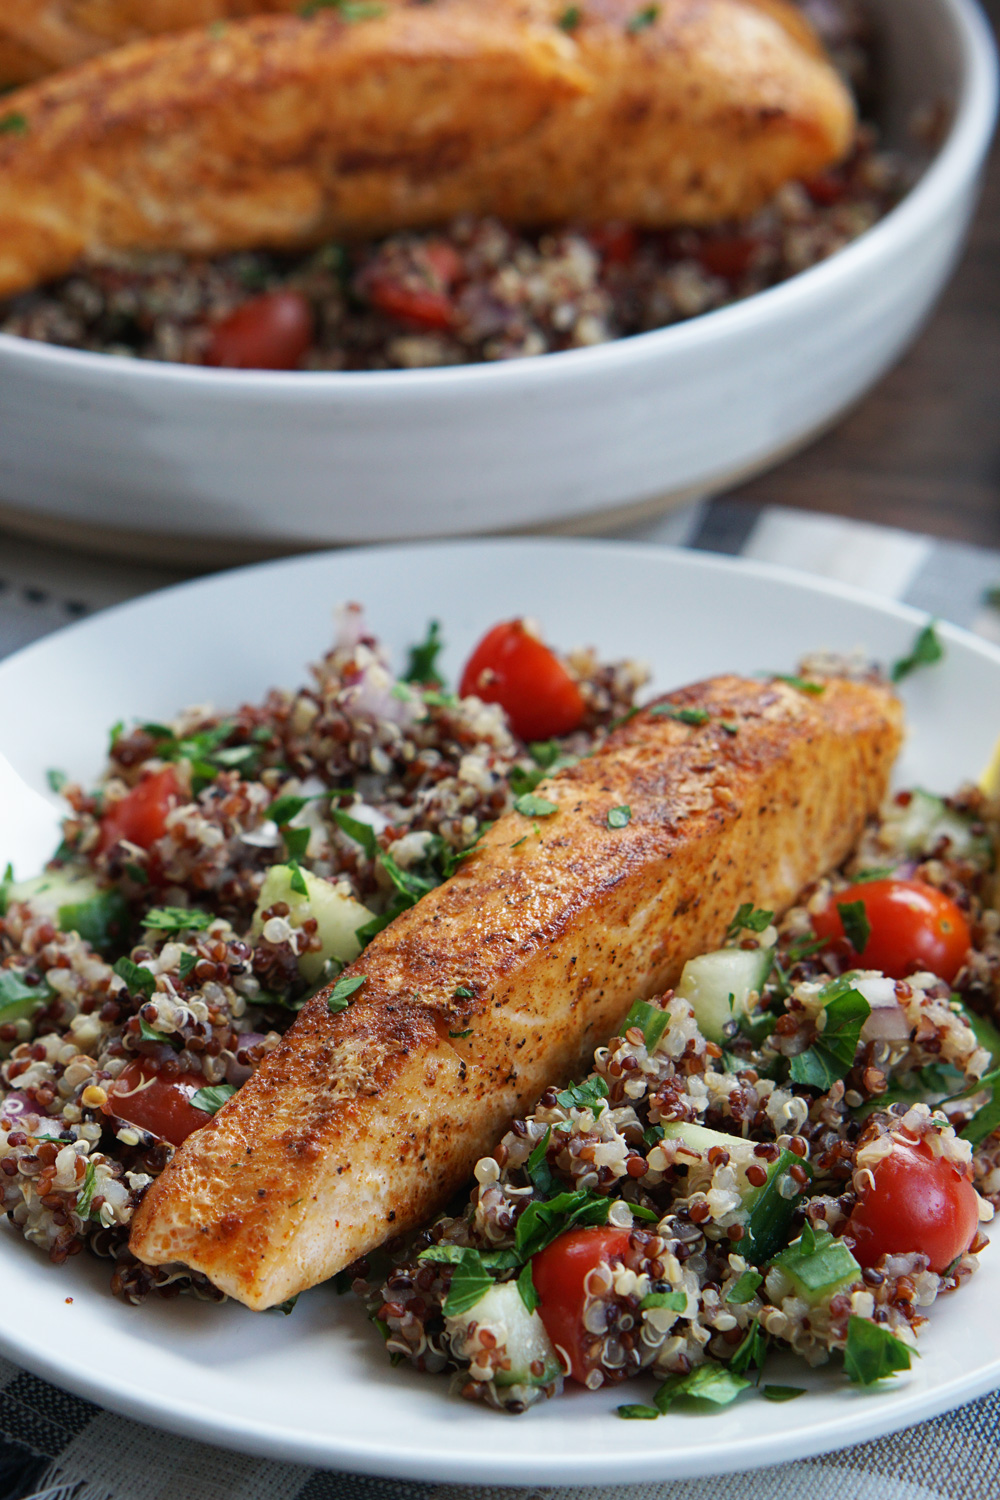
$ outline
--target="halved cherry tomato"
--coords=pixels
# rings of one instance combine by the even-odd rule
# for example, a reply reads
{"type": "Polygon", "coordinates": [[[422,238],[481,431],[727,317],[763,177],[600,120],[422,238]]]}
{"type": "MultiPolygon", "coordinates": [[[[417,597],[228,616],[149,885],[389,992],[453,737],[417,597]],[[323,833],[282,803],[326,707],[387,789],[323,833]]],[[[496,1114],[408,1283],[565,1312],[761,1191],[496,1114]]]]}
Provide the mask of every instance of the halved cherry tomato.
{"type": "Polygon", "coordinates": [[[582,1320],[586,1297],[586,1279],[597,1266],[622,1261],[629,1246],[629,1231],[600,1227],[589,1227],[566,1231],[535,1256],[531,1262],[533,1283],[540,1299],[538,1311],[553,1344],[564,1350],[570,1362],[570,1374],[574,1380],[584,1383],[592,1365],[588,1360],[586,1346],[589,1341],[582,1320]]]}
{"type": "Polygon", "coordinates": [[[759,247],[759,241],[752,237],[733,237],[706,240],[698,249],[698,260],[711,274],[728,279],[739,279],[749,271],[759,247]]]}
{"type": "Polygon", "coordinates": [[[372,304],[387,314],[423,328],[441,331],[451,328],[454,320],[454,307],[450,296],[444,292],[422,287],[411,287],[393,278],[374,275],[369,284],[369,294],[372,304]]]}
{"type": "Polygon", "coordinates": [[[578,684],[551,650],[525,628],[523,621],[515,620],[497,624],[478,642],[461,676],[460,691],[462,696],[474,695],[486,702],[500,704],[506,711],[514,732],[526,741],[541,740],[570,733],[579,726],[584,716],[585,703],[578,684]]]}
{"type": "Polygon", "coordinates": [[[165,834],[167,813],[180,801],[181,791],[176,771],[172,766],[167,766],[138,783],[125,797],[111,807],[101,820],[100,851],[105,852],[122,839],[146,849],[165,834]]]}
{"type": "Polygon", "coordinates": [[[928,970],[950,983],[961,967],[971,943],[969,926],[960,908],[944,893],[922,881],[885,879],[857,884],[838,894],[822,912],[812,918],[816,937],[843,944],[852,963],[880,971],[899,980],[919,970],[928,970]],[[837,904],[851,904],[862,901],[871,931],[862,953],[857,953],[846,940],[837,904]]]}
{"type": "Polygon", "coordinates": [[[925,1140],[909,1144],[895,1141],[891,1154],[879,1160],[871,1170],[874,1186],[863,1187],[844,1234],[853,1242],[855,1258],[865,1267],[874,1266],[884,1254],[922,1253],[928,1257],[931,1269],[940,1273],[971,1245],[979,1224],[977,1195],[967,1175],[947,1159],[936,1156],[925,1140]]]}
{"type": "Polygon", "coordinates": [[[269,293],[250,299],[214,326],[205,356],[205,364],[212,366],[243,369],[289,370],[297,368],[313,339],[313,317],[309,302],[299,291],[287,290],[269,293]]]}
{"type": "Polygon", "coordinates": [[[150,1062],[143,1060],[129,1063],[111,1086],[103,1110],[154,1134],[178,1147],[188,1136],[211,1120],[212,1114],[192,1105],[190,1101],[193,1095],[207,1084],[204,1075],[184,1071],[171,1077],[161,1077],[150,1062]]]}
{"type": "Polygon", "coordinates": [[[828,174],[820,174],[803,182],[807,193],[818,206],[831,206],[839,202],[847,195],[847,184],[842,180],[828,174]]]}

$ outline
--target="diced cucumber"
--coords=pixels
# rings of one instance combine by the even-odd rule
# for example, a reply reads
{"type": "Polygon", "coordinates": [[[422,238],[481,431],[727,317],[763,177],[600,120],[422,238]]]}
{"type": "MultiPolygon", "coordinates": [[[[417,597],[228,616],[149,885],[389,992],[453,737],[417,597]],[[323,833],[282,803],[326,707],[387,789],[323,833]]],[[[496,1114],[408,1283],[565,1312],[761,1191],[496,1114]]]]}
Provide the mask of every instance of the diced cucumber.
{"type": "Polygon", "coordinates": [[[44,872],[32,878],[7,884],[5,889],[8,902],[25,902],[36,913],[56,919],[61,907],[86,902],[101,893],[101,887],[97,879],[88,868],[79,866],[44,872]]]}
{"type": "Polygon", "coordinates": [[[958,856],[991,862],[993,853],[988,836],[971,832],[973,819],[950,808],[941,797],[920,789],[915,789],[900,818],[894,818],[893,823],[907,853],[914,855],[932,852],[940,839],[945,836],[949,838],[951,852],[958,856]]]}
{"type": "Polygon", "coordinates": [[[523,1385],[537,1387],[549,1384],[563,1373],[562,1365],[537,1311],[529,1312],[515,1281],[494,1285],[467,1311],[446,1321],[451,1330],[463,1329],[472,1321],[487,1326],[496,1336],[498,1345],[503,1345],[511,1367],[497,1374],[494,1382],[499,1386],[523,1385]],[[541,1364],[541,1373],[534,1373],[531,1366],[541,1364]]]}
{"type": "Polygon", "coordinates": [[[99,952],[108,952],[126,932],[129,914],[127,903],[117,887],[103,887],[87,867],[72,866],[47,872],[24,881],[7,883],[4,889],[5,900],[26,902],[36,914],[55,920],[63,932],[74,931],[99,952]]]}
{"type": "Polygon", "coordinates": [[[356,935],[357,929],[374,918],[374,914],[366,907],[330,883],[298,867],[277,864],[269,869],[261,889],[253,919],[252,929],[255,936],[263,930],[263,912],[279,901],[289,906],[288,920],[298,928],[310,917],[316,920],[322,949],[299,956],[298,965],[302,977],[309,982],[315,982],[321,977],[325,964],[332,959],[344,964],[352,962],[360,953],[361,945],[356,935]],[[295,873],[301,876],[307,889],[305,894],[292,888],[292,878],[295,873]]]}
{"type": "Polygon", "coordinates": [[[772,1258],[791,1280],[798,1295],[813,1304],[829,1299],[839,1291],[861,1279],[861,1268],[846,1245],[827,1231],[811,1232],[809,1236],[801,1237],[772,1258]]]}
{"type": "Polygon", "coordinates": [[[769,1162],[755,1154],[755,1143],[692,1123],[668,1122],[663,1125],[664,1138],[681,1140],[701,1157],[700,1163],[690,1162],[688,1176],[689,1193],[708,1190],[715,1169],[707,1159],[709,1150],[716,1145],[727,1151],[736,1176],[736,1190],[740,1195],[746,1216],[743,1222],[744,1233],[736,1248],[749,1264],[758,1265],[771,1257],[786,1243],[791,1219],[804,1187],[788,1176],[792,1167],[801,1167],[811,1179],[810,1166],[793,1153],[783,1149],[775,1161],[769,1162]],[[753,1185],[747,1177],[747,1169],[756,1166],[767,1173],[764,1184],[753,1185]]]}
{"type": "Polygon", "coordinates": [[[730,1022],[749,1016],[750,1010],[748,1003],[750,996],[761,991],[771,970],[774,953],[772,946],[755,949],[724,948],[692,959],[685,964],[676,993],[690,1003],[700,1030],[708,1040],[719,1043],[725,1039],[726,1029],[730,1022]]]}

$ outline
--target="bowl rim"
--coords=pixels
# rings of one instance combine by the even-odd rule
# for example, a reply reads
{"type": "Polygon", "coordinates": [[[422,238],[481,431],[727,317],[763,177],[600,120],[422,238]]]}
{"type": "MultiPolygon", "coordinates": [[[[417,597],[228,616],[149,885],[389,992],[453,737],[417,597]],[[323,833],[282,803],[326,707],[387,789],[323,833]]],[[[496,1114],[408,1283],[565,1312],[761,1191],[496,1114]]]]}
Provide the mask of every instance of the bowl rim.
{"type": "Polygon", "coordinates": [[[951,24],[958,51],[959,77],[955,112],[946,138],[917,182],[882,219],[834,255],[780,283],[734,303],[666,327],[585,348],[551,352],[540,357],[429,368],[358,371],[275,371],[225,370],[67,348],[0,332],[0,358],[33,363],[37,371],[92,376],[114,385],[123,378],[197,389],[209,400],[245,393],[283,402],[305,394],[375,399],[401,391],[467,388],[474,381],[492,392],[497,385],[531,386],[554,379],[581,378],[661,359],[672,351],[681,354],[755,332],[783,314],[794,316],[871,271],[882,259],[919,240],[927,228],[940,219],[979,172],[992,137],[998,106],[998,54],[991,27],[977,0],[929,0],[951,24]]]}

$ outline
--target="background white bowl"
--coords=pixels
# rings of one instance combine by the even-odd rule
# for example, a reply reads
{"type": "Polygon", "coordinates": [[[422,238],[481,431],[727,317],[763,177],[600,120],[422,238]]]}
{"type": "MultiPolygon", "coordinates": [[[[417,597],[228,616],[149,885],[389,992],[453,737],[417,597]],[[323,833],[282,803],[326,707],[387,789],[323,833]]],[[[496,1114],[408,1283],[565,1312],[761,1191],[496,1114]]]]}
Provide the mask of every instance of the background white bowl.
{"type": "Polygon", "coordinates": [[[425,536],[575,523],[618,506],[642,506],[709,493],[766,467],[829,423],[890,365],[918,329],[954,264],[971,215],[996,109],[996,56],[988,26],[973,0],[876,0],[888,72],[888,137],[901,144],[914,107],[944,100],[954,113],[948,137],[916,187],[880,224],[828,261],[761,295],[674,327],[590,349],[476,367],[339,374],[226,372],[85,354],[0,335],[0,499],[54,534],[86,536],[88,528],[125,530],[130,545],[160,547],[168,537],[200,538],[199,548],[232,542],[236,550],[425,536]]]}

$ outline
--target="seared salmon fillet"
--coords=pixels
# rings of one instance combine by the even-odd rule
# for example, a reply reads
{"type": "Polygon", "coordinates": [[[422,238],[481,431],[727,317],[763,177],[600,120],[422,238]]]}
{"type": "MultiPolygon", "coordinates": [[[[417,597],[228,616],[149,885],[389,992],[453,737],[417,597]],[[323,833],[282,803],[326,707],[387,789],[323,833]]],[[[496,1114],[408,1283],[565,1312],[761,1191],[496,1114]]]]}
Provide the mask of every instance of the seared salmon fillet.
{"type": "Polygon", "coordinates": [[[333,236],[365,236],[445,222],[457,214],[492,214],[519,226],[620,219],[641,227],[707,223],[752,213],[788,178],[813,174],[848,150],[856,123],[851,98],[799,13],[782,0],[669,0],[640,12],[636,0],[591,0],[568,31],[564,0],[434,0],[430,5],[384,0],[359,20],[326,9],[312,17],[272,15],[132,43],[6,96],[5,110],[18,124],[0,134],[0,296],[23,290],[68,271],[81,256],[158,249],[213,253],[243,248],[303,248],[333,236]]]}
{"type": "Polygon", "coordinates": [[[901,706],[886,687],[831,678],[815,697],[784,683],[721,677],[679,691],[618,729],[599,752],[541,784],[537,793],[558,809],[545,817],[512,812],[496,822],[457,874],[376,936],[348,973],[364,980],[348,1009],[331,1015],[328,990],[311,998],[279,1045],[211,1122],[189,1137],[148,1191],[132,1223],[131,1250],[149,1264],[183,1262],[253,1309],[267,1308],[330,1276],[395,1233],[414,1227],[442,1206],[509,1125],[548,1086],[580,1070],[638,997],[650,997],[675,982],[686,959],[718,946],[741,901],[782,911],[805,884],[844,858],[883,798],[901,735],[901,706]],[[631,811],[626,827],[608,827],[608,812],[626,805],[631,811]]]}

